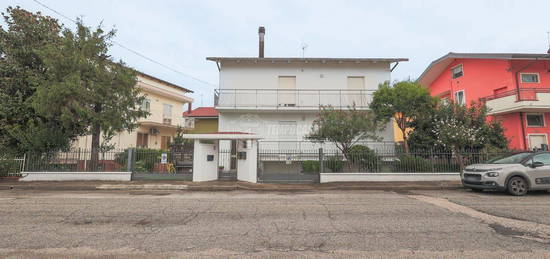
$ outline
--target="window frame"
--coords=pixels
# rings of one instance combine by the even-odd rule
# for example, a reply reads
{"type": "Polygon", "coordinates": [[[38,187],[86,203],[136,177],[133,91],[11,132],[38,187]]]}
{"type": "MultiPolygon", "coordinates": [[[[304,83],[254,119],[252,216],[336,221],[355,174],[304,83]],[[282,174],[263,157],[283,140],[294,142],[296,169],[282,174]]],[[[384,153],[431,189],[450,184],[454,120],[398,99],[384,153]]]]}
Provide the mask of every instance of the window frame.
{"type": "Polygon", "coordinates": [[[546,142],[546,144],[549,144],[548,139],[548,134],[544,133],[529,133],[531,134],[527,134],[527,136],[529,148],[530,149],[535,148],[531,146],[531,141],[530,137],[533,136],[543,136],[545,138],[546,142]]]}
{"type": "Polygon", "coordinates": [[[173,113],[173,106],[172,104],[164,103],[163,104],[163,118],[168,119],[172,119],[173,113]],[[166,107],[170,107],[170,112],[169,116],[166,115],[166,107]]]}
{"type": "Polygon", "coordinates": [[[147,98],[146,97],[140,105],[140,107],[143,111],[150,112],[151,106],[150,108],[151,104],[151,100],[147,98]]]}
{"type": "Polygon", "coordinates": [[[466,99],[465,90],[457,90],[459,91],[455,91],[454,96],[454,100],[456,104],[462,105],[466,105],[466,99]],[[462,93],[462,103],[459,103],[457,99],[457,95],[458,93],[462,93]]]}
{"type": "Polygon", "coordinates": [[[533,72],[528,72],[524,73],[520,73],[520,77],[521,83],[532,84],[536,84],[540,83],[540,77],[539,73],[533,72]],[[536,75],[537,81],[535,82],[526,82],[523,80],[523,76],[526,75],[536,75]]]}
{"type": "Polygon", "coordinates": [[[464,76],[464,68],[462,63],[461,63],[459,64],[458,64],[450,68],[451,74],[452,79],[456,79],[464,76]],[[460,67],[461,69],[461,75],[455,77],[455,73],[454,70],[460,67]]]}
{"type": "Polygon", "coordinates": [[[543,113],[526,113],[525,116],[525,122],[527,127],[532,128],[542,128],[546,127],[546,121],[545,114],[543,113]],[[531,115],[537,115],[542,117],[542,125],[529,125],[528,116],[530,116],[531,115]]]}

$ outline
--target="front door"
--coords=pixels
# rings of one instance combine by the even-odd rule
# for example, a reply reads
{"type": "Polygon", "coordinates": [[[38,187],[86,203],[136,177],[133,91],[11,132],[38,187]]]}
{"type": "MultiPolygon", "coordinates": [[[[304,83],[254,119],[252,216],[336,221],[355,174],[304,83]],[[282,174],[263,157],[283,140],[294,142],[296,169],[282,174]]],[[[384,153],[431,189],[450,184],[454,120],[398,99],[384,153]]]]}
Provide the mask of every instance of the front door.
{"type": "Polygon", "coordinates": [[[236,170],[237,168],[237,140],[231,140],[230,160],[230,170],[236,170]]]}
{"type": "Polygon", "coordinates": [[[531,134],[533,135],[529,135],[529,143],[530,149],[536,149],[534,148],[541,149],[542,144],[548,144],[546,135],[542,134],[531,134]]]}
{"type": "Polygon", "coordinates": [[[533,189],[544,188],[550,188],[550,153],[541,153],[533,156],[531,163],[540,162],[544,164],[544,166],[534,168],[530,168],[528,172],[531,182],[533,189]]]}

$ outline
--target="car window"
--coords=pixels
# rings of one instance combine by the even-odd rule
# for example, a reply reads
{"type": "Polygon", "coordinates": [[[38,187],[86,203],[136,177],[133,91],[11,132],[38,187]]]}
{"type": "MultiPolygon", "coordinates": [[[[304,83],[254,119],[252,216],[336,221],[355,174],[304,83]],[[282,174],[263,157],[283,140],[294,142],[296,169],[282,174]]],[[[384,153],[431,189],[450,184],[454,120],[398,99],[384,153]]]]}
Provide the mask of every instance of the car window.
{"type": "Polygon", "coordinates": [[[520,163],[532,153],[518,153],[516,154],[510,155],[502,157],[499,157],[488,161],[487,163],[492,164],[515,164],[520,163]]]}
{"type": "Polygon", "coordinates": [[[534,156],[533,158],[533,162],[541,162],[545,164],[546,165],[550,165],[550,153],[545,153],[543,154],[539,154],[534,156]]]}

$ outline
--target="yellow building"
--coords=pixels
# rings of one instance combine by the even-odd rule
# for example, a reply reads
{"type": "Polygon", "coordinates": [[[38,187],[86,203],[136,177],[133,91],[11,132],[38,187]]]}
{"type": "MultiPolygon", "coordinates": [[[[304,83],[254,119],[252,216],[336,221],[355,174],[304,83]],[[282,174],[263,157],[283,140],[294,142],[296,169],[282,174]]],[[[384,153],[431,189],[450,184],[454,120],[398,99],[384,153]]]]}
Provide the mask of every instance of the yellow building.
{"type": "Polygon", "coordinates": [[[189,133],[213,133],[218,132],[218,120],[219,114],[217,110],[213,107],[200,107],[193,110],[189,109],[189,110],[183,113],[183,116],[194,120],[194,128],[189,131],[189,133]]]}
{"type": "MultiPolygon", "coordinates": [[[[123,149],[132,147],[136,147],[156,149],[168,149],[171,141],[176,133],[178,126],[189,130],[190,126],[181,115],[186,103],[191,103],[193,99],[185,95],[193,91],[157,78],[143,73],[138,73],[136,85],[146,97],[145,101],[141,105],[142,109],[149,111],[150,115],[144,118],[138,120],[139,127],[135,130],[131,132],[124,131],[119,133],[113,137],[109,143],[113,145],[117,149],[123,149]]],[[[91,147],[91,135],[80,137],[73,145],[72,147],[88,149],[91,147]]]]}

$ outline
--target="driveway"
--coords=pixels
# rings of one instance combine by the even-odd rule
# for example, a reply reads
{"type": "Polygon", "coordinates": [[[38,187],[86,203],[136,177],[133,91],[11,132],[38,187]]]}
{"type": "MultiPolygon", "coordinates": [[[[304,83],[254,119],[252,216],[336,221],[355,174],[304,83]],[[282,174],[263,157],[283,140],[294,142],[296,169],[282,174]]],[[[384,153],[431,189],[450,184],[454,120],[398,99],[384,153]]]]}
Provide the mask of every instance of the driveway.
{"type": "Polygon", "coordinates": [[[523,197],[515,197],[491,193],[473,193],[466,190],[422,191],[324,191],[293,193],[266,193],[238,191],[230,192],[193,192],[181,191],[159,192],[86,191],[79,192],[6,190],[0,193],[0,256],[57,258],[62,257],[166,257],[275,257],[301,256],[310,257],[376,257],[399,256],[423,258],[428,257],[535,257],[546,258],[550,256],[550,207],[550,193],[540,193],[523,197]]]}

